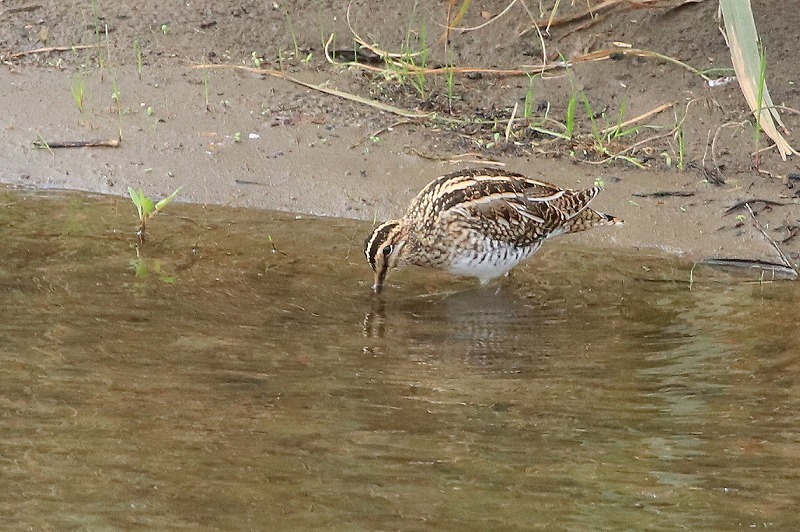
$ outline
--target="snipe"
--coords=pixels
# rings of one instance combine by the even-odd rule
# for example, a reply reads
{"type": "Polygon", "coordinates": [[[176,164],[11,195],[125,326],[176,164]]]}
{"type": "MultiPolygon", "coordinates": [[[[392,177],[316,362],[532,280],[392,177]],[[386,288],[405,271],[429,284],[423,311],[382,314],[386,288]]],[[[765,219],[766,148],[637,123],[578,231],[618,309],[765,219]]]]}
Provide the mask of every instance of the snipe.
{"type": "Polygon", "coordinates": [[[545,239],[562,234],[578,232],[600,225],[616,225],[624,223],[621,219],[588,208],[589,203],[602,190],[598,186],[580,190],[565,189],[518,174],[492,168],[479,168],[455,172],[435,179],[420,191],[402,218],[385,222],[376,227],[365,243],[365,255],[375,273],[373,289],[378,294],[384,286],[388,270],[409,264],[444,270],[457,275],[477,277],[483,284],[506,273],[535,253],[545,239]]]}

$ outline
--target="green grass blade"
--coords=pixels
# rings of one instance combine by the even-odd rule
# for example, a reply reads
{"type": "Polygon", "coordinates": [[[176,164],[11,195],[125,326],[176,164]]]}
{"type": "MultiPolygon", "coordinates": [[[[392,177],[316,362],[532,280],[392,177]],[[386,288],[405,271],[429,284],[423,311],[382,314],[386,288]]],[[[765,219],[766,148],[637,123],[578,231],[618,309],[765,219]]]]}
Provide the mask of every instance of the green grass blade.
{"type": "Polygon", "coordinates": [[[540,127],[531,125],[530,129],[541,134],[549,136],[567,141],[571,141],[571,137],[565,134],[555,131],[540,127]]]}
{"type": "Polygon", "coordinates": [[[566,118],[567,138],[572,139],[574,131],[575,123],[575,119],[577,104],[577,91],[573,90],[568,104],[566,118]]]}
{"type": "Polygon", "coordinates": [[[159,211],[165,206],[175,199],[182,188],[182,186],[177,188],[174,192],[167,197],[159,201],[155,206],[155,211],[159,211]]]}
{"type": "Polygon", "coordinates": [[[130,196],[133,203],[137,209],[138,215],[141,220],[144,216],[144,203],[143,199],[144,195],[141,190],[136,190],[131,187],[128,187],[128,191],[130,196]]]}

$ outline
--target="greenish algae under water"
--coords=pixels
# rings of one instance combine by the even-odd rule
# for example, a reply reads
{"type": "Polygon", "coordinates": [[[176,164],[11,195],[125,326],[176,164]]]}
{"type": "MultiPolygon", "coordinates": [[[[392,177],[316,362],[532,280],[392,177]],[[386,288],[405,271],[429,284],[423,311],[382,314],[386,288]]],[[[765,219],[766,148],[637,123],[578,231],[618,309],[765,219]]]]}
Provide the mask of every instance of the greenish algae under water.
{"type": "Polygon", "coordinates": [[[152,221],[138,263],[134,243],[135,211],[125,199],[0,191],[0,478],[0,516],[18,528],[178,528],[265,529],[270,527],[360,529],[716,529],[800,526],[800,361],[796,284],[750,284],[699,276],[689,290],[689,265],[662,256],[587,251],[556,240],[511,278],[486,288],[414,270],[396,273],[382,298],[370,295],[371,273],[360,251],[367,224],[248,210],[172,205],[152,221]]]}

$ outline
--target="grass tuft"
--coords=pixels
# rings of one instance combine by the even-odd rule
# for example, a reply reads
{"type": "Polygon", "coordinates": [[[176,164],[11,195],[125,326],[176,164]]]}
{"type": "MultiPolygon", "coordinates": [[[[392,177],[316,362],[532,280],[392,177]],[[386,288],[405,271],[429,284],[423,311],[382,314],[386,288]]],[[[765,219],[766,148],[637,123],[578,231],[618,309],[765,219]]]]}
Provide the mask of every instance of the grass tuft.
{"type": "Polygon", "coordinates": [[[88,80],[88,76],[86,72],[82,70],[82,71],[75,75],[70,81],[70,91],[73,100],[80,113],[83,113],[84,109],[88,80]]]}

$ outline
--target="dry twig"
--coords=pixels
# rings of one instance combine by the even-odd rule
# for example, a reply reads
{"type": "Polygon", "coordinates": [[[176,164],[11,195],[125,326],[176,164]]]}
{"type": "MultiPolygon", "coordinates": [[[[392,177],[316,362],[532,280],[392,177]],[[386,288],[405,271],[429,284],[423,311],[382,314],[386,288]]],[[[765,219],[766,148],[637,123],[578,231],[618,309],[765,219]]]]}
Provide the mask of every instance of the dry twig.
{"type": "Polygon", "coordinates": [[[674,106],[676,102],[668,102],[638,116],[616,125],[608,127],[600,131],[600,134],[605,135],[612,132],[620,130],[664,111],[674,106]]]}
{"type": "Polygon", "coordinates": [[[8,56],[8,59],[13,59],[29,55],[42,53],[59,52],[76,50],[94,48],[98,47],[98,44],[91,44],[87,45],[61,46],[46,47],[15,53],[8,56]]]}
{"type": "Polygon", "coordinates": [[[74,141],[51,141],[37,140],[33,142],[33,145],[38,148],[44,149],[67,148],[100,147],[109,147],[116,148],[120,146],[120,139],[111,139],[109,140],[96,140],[74,141]]]}
{"type": "Polygon", "coordinates": [[[772,237],[768,234],[756,217],[748,202],[745,205],[751,216],[756,227],[768,241],[778,253],[784,266],[791,269],[796,273],[797,272],[796,268],[772,237]]]}

